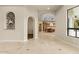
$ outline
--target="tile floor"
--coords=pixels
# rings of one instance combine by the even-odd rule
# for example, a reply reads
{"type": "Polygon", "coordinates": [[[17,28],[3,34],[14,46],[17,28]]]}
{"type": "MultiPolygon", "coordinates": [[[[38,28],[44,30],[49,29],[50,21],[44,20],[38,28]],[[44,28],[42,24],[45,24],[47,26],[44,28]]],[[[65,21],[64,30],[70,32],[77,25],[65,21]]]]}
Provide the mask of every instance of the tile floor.
{"type": "Polygon", "coordinates": [[[55,54],[60,54],[64,53],[62,54],[66,53],[64,54],[70,53],[68,54],[77,53],[78,54],[79,53],[79,49],[64,43],[53,38],[56,36],[52,35],[50,34],[52,33],[45,34],[47,33],[40,33],[39,38],[40,36],[40,38],[36,40],[30,39],[29,41],[25,42],[15,42],[17,43],[13,42],[8,42],[0,43],[0,53],[1,53],[5,54],[3,53],[7,54],[38,54],[39,52],[39,54],[43,53],[43,54],[47,53],[48,55],[48,53],[52,54],[50,53],[55,54]]]}

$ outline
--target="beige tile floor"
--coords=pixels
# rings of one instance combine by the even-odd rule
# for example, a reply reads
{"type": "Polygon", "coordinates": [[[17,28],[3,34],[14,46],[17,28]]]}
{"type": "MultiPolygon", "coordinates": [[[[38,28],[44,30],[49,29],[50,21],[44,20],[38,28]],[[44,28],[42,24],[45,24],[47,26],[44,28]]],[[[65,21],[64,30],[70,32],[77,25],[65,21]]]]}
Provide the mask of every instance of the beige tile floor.
{"type": "Polygon", "coordinates": [[[30,41],[24,42],[8,42],[0,43],[0,53],[4,53],[8,54],[6,53],[12,54],[16,54],[14,53],[19,54],[17,53],[22,54],[27,54],[25,53],[32,54],[36,54],[40,53],[38,54],[44,53],[42,54],[49,53],[58,54],[67,53],[71,53],[69,54],[74,53],[79,53],[79,49],[64,43],[53,38],[56,37],[50,33],[46,34],[48,33],[39,33],[39,36],[40,38],[36,40],[32,39],[28,40],[30,41]]]}

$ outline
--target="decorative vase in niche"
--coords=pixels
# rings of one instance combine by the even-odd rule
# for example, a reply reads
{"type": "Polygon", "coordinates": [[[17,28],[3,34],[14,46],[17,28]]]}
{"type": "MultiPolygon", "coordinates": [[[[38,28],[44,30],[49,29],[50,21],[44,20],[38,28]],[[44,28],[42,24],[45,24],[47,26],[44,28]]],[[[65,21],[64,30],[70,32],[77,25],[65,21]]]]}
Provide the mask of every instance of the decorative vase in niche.
{"type": "Polygon", "coordinates": [[[15,14],[13,12],[9,12],[8,14],[7,12],[7,29],[13,30],[14,28],[15,30],[15,14]]]}

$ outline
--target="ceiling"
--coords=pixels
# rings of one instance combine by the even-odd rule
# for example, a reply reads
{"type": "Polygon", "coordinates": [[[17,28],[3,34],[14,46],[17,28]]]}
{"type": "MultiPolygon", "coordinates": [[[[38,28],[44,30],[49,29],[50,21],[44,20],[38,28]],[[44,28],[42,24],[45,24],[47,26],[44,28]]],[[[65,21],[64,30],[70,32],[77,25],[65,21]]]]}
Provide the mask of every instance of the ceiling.
{"type": "Polygon", "coordinates": [[[56,11],[58,9],[64,5],[28,5],[29,7],[39,10],[39,11],[48,10],[56,11]]]}
{"type": "Polygon", "coordinates": [[[26,7],[31,8],[32,10],[34,9],[38,11],[38,18],[39,20],[43,21],[44,19],[47,19],[45,21],[54,21],[54,17],[55,17],[55,12],[58,11],[63,5],[29,5],[26,7]],[[52,16],[52,15],[54,15],[52,16]],[[53,17],[54,16],[54,17],[53,17]]]}

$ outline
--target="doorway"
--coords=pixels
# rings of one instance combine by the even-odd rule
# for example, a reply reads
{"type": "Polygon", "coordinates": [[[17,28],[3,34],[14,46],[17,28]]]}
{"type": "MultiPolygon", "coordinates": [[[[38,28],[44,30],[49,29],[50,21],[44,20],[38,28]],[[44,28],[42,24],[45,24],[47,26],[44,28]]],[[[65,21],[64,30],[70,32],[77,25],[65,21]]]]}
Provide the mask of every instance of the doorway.
{"type": "Polygon", "coordinates": [[[55,31],[55,21],[40,21],[39,24],[39,32],[43,32],[50,33],[54,33],[55,31]]]}
{"type": "Polygon", "coordinates": [[[35,38],[34,37],[34,18],[32,17],[28,17],[28,33],[27,31],[28,35],[27,33],[28,39],[28,40],[31,39],[35,38]]]}

